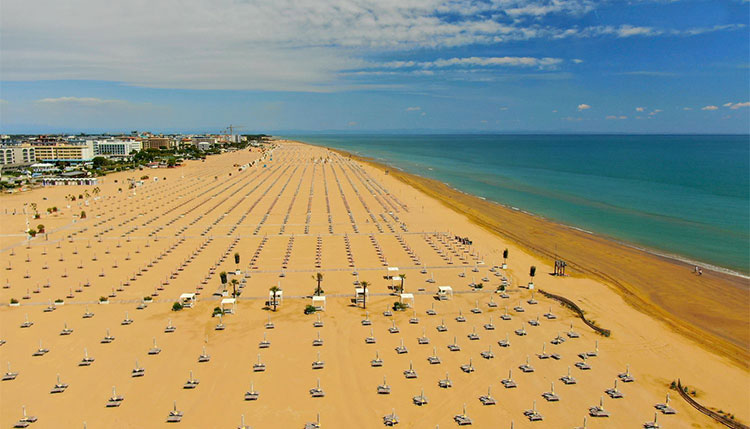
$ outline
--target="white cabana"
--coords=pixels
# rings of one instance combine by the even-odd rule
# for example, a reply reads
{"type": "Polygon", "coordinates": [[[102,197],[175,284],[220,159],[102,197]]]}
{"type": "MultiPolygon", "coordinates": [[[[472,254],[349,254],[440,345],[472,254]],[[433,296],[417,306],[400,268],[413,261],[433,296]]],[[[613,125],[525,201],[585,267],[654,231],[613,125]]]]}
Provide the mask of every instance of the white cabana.
{"type": "Polygon", "coordinates": [[[407,305],[413,308],[415,304],[414,295],[411,293],[401,293],[399,297],[401,303],[405,303],[406,300],[411,300],[411,303],[407,305]]]}
{"type": "Polygon", "coordinates": [[[220,305],[223,312],[226,314],[226,313],[233,314],[235,313],[236,299],[234,298],[223,298],[220,305]]]}
{"type": "MultiPolygon", "coordinates": [[[[279,290],[277,291],[276,292],[276,300],[277,306],[281,304],[283,300],[283,290],[279,290]]],[[[273,302],[274,298],[274,293],[273,291],[269,291],[269,302],[273,302]]]]}
{"type": "Polygon", "coordinates": [[[180,295],[179,301],[181,305],[185,308],[192,308],[196,300],[196,294],[194,293],[184,293],[180,295]]]}
{"type": "Polygon", "coordinates": [[[391,277],[391,288],[395,287],[394,286],[394,282],[399,282],[403,279],[402,278],[400,275],[396,275],[391,277]]]}
{"type": "Polygon", "coordinates": [[[326,307],[326,297],[321,295],[322,296],[312,296],[312,305],[319,311],[324,311],[326,307]]]}
{"type": "Polygon", "coordinates": [[[449,299],[453,297],[453,292],[452,287],[448,286],[438,286],[438,288],[437,295],[440,300],[445,300],[449,299]]]}
{"type": "Polygon", "coordinates": [[[363,303],[366,297],[369,297],[369,288],[367,289],[360,287],[355,287],[355,302],[356,304],[363,303]]]}

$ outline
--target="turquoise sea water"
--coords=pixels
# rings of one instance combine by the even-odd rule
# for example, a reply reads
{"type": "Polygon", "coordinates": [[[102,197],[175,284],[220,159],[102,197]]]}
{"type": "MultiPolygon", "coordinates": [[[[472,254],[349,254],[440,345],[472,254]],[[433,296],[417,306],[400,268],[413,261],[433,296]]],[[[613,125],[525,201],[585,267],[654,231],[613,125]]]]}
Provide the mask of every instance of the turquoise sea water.
{"type": "Polygon", "coordinates": [[[745,274],[750,273],[750,136],[583,135],[307,135],[290,137],[303,141],[349,151],[373,158],[408,172],[442,181],[460,190],[506,205],[655,251],[721,267],[745,274]]]}

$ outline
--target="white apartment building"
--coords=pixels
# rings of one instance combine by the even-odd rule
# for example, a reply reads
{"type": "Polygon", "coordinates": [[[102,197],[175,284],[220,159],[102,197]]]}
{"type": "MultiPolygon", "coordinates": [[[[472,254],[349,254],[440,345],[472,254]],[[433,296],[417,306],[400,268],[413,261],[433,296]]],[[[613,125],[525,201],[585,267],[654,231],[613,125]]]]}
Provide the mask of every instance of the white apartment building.
{"type": "Polygon", "coordinates": [[[132,151],[140,151],[142,146],[140,141],[130,140],[100,140],[96,141],[93,141],[94,152],[96,156],[129,157],[132,151]]]}
{"type": "Polygon", "coordinates": [[[15,164],[32,163],[36,161],[35,148],[29,145],[9,145],[7,146],[0,146],[0,165],[8,165],[15,164]]]}

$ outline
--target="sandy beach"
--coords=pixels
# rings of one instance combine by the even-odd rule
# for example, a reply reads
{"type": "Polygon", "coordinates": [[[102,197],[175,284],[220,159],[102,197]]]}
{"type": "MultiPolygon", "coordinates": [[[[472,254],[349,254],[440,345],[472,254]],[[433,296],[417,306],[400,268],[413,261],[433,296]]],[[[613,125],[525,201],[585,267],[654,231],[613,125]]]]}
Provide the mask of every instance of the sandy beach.
{"type": "Polygon", "coordinates": [[[402,428],[453,427],[464,410],[474,427],[561,428],[586,427],[642,427],[656,416],[661,427],[724,427],[687,404],[669,385],[679,378],[701,405],[732,414],[739,422],[750,422],[747,281],[708,271],[699,278],[687,266],[473,198],[441,185],[323,148],[281,140],[272,152],[242,151],[218,155],[177,168],[118,173],[103,177],[97,195],[91,187],[55,187],[2,196],[0,252],[4,278],[0,279],[0,372],[18,373],[15,379],[0,382],[0,425],[11,428],[26,413],[39,419],[31,428],[164,427],[176,403],[183,427],[239,427],[242,415],[251,428],[302,428],[318,419],[325,428],[383,428],[384,416],[395,412],[402,428]],[[530,266],[536,265],[535,287],[573,300],[598,326],[611,330],[609,338],[596,333],[566,308],[527,287],[530,266]],[[220,272],[227,272],[241,293],[230,314],[212,318],[212,312],[234,287],[221,285],[220,272]],[[304,314],[321,272],[326,308],[313,315],[304,314]],[[384,314],[400,298],[393,290],[402,283],[383,276],[404,274],[404,301],[413,308],[384,314]],[[551,277],[554,245],[558,256],[569,262],[569,277],[551,277]],[[369,281],[367,306],[353,304],[356,282],[369,281]],[[171,305],[184,293],[197,293],[195,306],[174,312],[171,305]],[[284,290],[276,312],[267,305],[272,285],[284,290]],[[44,225],[47,232],[27,241],[26,223],[44,225]],[[674,414],[664,414],[653,407],[670,393],[674,414]],[[451,286],[453,293],[447,300],[434,299],[439,286],[451,286]],[[602,402],[608,417],[591,417],[588,410],[602,402]],[[116,407],[106,407],[114,386],[122,399],[116,407]],[[128,190],[127,179],[148,175],[141,186],[128,190]],[[497,404],[484,406],[479,398],[489,390],[497,404]],[[58,375],[66,387],[62,393],[50,394],[58,375]],[[544,420],[532,423],[524,411],[536,410],[544,420]],[[428,403],[417,407],[412,399],[423,391],[428,403]],[[510,369],[517,388],[504,388],[510,369]],[[79,366],[85,352],[95,360],[88,366],[79,366]],[[251,386],[259,395],[257,400],[244,400],[251,386]],[[510,249],[506,269],[501,269],[504,248],[510,249]],[[507,298],[495,291],[505,278],[507,298]],[[31,203],[36,203],[41,219],[32,219],[31,203]],[[549,401],[542,395],[553,390],[560,401],[549,401]],[[576,384],[563,383],[569,367],[576,384]],[[312,397],[318,381],[325,397],[312,397]],[[131,377],[135,366],[144,370],[143,377],[131,377]],[[191,371],[198,384],[186,390],[191,371]],[[390,394],[378,394],[379,384],[390,387],[390,394]],[[89,191],[90,198],[65,199],[89,191]],[[462,244],[455,237],[468,237],[473,244],[462,244]],[[260,358],[266,370],[253,371],[260,358]],[[449,389],[438,386],[445,379],[452,381],[449,389]],[[40,345],[49,352],[34,357],[40,345]],[[371,365],[377,354],[383,366],[371,365]],[[417,377],[405,377],[411,366],[417,377]],[[439,364],[427,362],[435,354],[439,364]]]}

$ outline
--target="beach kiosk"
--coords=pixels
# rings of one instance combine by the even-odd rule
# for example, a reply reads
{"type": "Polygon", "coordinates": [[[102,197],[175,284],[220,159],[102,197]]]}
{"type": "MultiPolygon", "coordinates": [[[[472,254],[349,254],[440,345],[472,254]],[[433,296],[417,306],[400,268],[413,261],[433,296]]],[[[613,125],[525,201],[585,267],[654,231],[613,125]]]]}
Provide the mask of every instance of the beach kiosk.
{"type": "Polygon", "coordinates": [[[412,293],[401,293],[399,296],[399,300],[402,304],[406,304],[408,307],[413,308],[415,303],[414,296],[412,293]]]}
{"type": "Polygon", "coordinates": [[[445,300],[452,299],[453,297],[453,292],[452,287],[448,286],[438,286],[437,296],[439,300],[445,300]]]}
{"type": "Polygon", "coordinates": [[[220,305],[222,310],[224,314],[235,314],[236,303],[236,299],[234,298],[223,298],[221,301],[220,305]]]}
{"type": "Polygon", "coordinates": [[[387,272],[386,279],[390,279],[391,281],[391,287],[393,287],[394,276],[395,277],[397,277],[397,272],[398,274],[399,268],[397,267],[387,267],[387,272]]]}
{"type": "MultiPolygon", "coordinates": [[[[275,292],[275,301],[277,305],[281,305],[283,301],[283,290],[280,289],[275,292]]],[[[274,292],[269,290],[269,303],[274,302],[274,292]]]]}
{"type": "Polygon", "coordinates": [[[325,311],[326,303],[326,297],[322,295],[320,296],[312,296],[312,304],[314,308],[318,311],[325,311]]]}
{"type": "Polygon", "coordinates": [[[369,287],[366,291],[365,288],[359,287],[355,287],[355,304],[359,304],[364,303],[365,299],[365,298],[369,297],[369,287]]]}
{"type": "Polygon", "coordinates": [[[196,294],[194,293],[184,293],[180,295],[179,301],[183,308],[192,308],[196,300],[196,294]]]}

